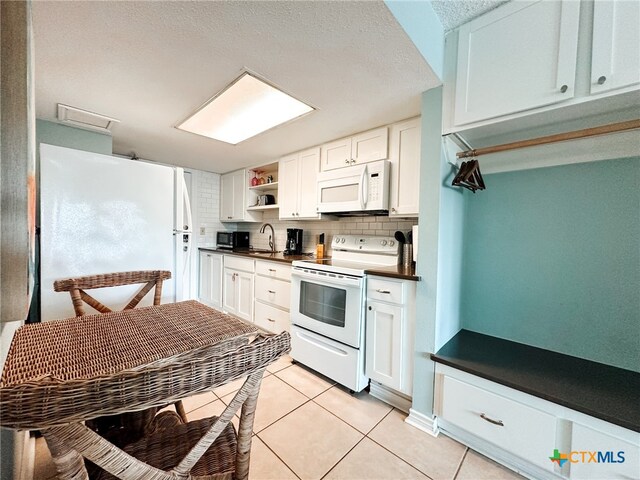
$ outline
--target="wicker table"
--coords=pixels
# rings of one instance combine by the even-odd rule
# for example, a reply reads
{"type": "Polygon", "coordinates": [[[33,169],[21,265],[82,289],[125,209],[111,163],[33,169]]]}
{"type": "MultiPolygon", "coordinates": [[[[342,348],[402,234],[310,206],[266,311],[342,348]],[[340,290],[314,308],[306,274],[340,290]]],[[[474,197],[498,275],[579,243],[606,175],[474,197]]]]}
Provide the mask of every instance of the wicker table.
{"type": "Polygon", "coordinates": [[[253,326],[194,301],[175,303],[23,326],[14,335],[0,383],[0,424],[7,428],[41,430],[50,448],[60,479],[88,479],[82,455],[119,479],[247,478],[254,412],[262,376],[267,365],[290,350],[289,333],[271,335],[261,333],[253,326]],[[219,418],[214,417],[158,431],[123,451],[83,425],[83,421],[106,415],[143,410],[164,405],[243,377],[248,378],[219,418]],[[236,436],[230,421],[241,406],[240,425],[236,436]],[[219,450],[226,446],[230,453],[221,456],[219,450]]]}

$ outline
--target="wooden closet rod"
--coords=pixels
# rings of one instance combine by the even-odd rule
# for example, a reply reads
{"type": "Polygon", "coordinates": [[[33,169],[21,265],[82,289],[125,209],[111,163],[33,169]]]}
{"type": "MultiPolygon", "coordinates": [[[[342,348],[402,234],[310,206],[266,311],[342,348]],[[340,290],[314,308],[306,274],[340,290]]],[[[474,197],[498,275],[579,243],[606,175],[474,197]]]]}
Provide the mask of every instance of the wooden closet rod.
{"type": "Polygon", "coordinates": [[[636,129],[640,129],[640,119],[633,120],[606,125],[569,132],[509,143],[476,149],[469,150],[457,153],[457,158],[465,158],[505,151],[558,142],[606,134],[619,132],[636,129]]]}

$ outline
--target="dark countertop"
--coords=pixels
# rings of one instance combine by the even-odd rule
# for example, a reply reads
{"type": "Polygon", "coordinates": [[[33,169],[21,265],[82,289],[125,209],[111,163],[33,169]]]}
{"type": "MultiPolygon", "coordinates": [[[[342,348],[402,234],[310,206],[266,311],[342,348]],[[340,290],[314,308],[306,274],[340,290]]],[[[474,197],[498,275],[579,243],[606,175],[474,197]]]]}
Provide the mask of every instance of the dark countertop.
{"type": "MultiPolygon", "coordinates": [[[[256,252],[250,253],[250,250],[233,250],[221,249],[214,247],[199,247],[199,250],[213,252],[223,254],[231,254],[250,258],[288,263],[291,263],[296,260],[305,260],[314,259],[313,255],[283,255],[282,252],[272,254],[267,252],[256,252]]],[[[415,275],[415,267],[406,268],[401,265],[387,267],[376,267],[365,270],[366,274],[382,276],[418,281],[420,277],[415,275]]]]}
{"type": "Polygon", "coordinates": [[[432,360],[503,385],[507,386],[640,433],[640,373],[611,366],[465,330],[461,330],[436,353],[431,355],[432,360]]]}
{"type": "Polygon", "coordinates": [[[401,264],[398,265],[385,267],[384,266],[371,268],[365,270],[365,273],[369,275],[374,275],[386,277],[405,279],[405,280],[420,281],[420,277],[416,275],[415,270],[415,266],[413,265],[410,267],[405,267],[401,264]]]}

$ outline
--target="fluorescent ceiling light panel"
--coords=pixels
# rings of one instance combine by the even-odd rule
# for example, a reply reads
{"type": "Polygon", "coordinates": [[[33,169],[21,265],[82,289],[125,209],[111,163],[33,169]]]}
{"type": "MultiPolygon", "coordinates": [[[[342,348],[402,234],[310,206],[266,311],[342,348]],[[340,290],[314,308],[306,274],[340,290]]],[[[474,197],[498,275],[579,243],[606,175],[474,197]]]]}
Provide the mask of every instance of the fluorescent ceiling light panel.
{"type": "Polygon", "coordinates": [[[244,73],[231,85],[214,97],[193,115],[176,127],[180,129],[235,145],[247,139],[272,128],[294,119],[314,110],[312,107],[294,98],[248,73],[244,73]]]}

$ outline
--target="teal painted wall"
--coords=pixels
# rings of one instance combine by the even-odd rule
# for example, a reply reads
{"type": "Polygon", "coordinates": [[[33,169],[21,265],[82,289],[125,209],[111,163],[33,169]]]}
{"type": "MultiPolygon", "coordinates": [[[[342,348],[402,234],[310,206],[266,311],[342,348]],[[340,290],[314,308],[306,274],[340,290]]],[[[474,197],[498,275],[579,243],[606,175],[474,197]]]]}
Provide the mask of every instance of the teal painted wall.
{"type": "Polygon", "coordinates": [[[438,78],[443,79],[444,45],[444,29],[430,2],[422,0],[417,1],[397,0],[385,0],[385,4],[416,46],[438,78]]]}
{"type": "Polygon", "coordinates": [[[640,157],[496,174],[485,176],[486,190],[475,194],[466,193],[465,231],[462,298],[463,328],[623,368],[640,371],[640,157]]]}
{"type": "Polygon", "coordinates": [[[38,158],[39,156],[39,144],[43,143],[75,149],[94,152],[108,155],[112,155],[112,137],[108,135],[68,126],[49,121],[37,119],[36,122],[36,142],[38,146],[38,158]]]}

